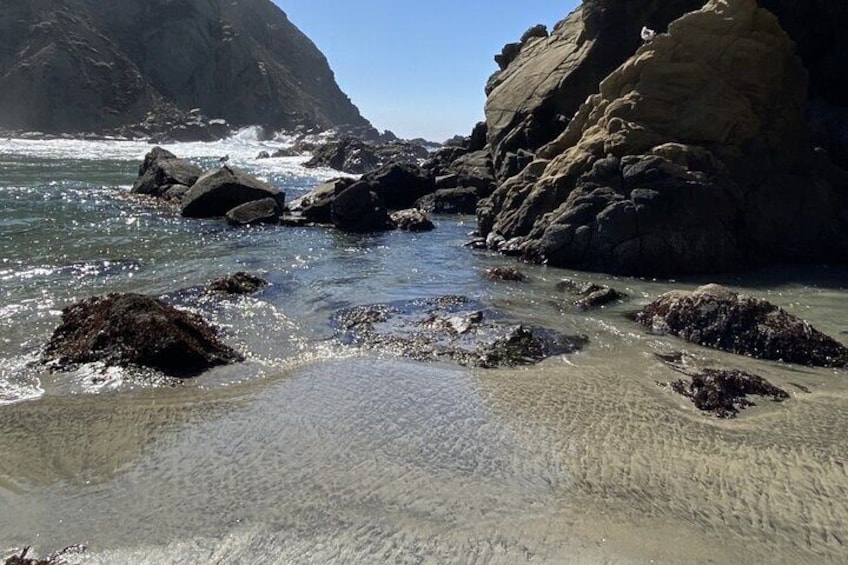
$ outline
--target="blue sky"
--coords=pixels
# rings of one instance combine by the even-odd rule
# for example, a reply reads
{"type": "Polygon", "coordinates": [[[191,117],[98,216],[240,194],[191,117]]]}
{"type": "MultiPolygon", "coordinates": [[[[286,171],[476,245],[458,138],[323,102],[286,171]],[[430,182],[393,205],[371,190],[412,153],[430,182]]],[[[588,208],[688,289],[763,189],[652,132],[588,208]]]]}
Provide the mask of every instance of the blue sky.
{"type": "Polygon", "coordinates": [[[527,28],[540,22],[550,28],[574,9],[580,0],[429,0],[425,2],[417,0],[274,0],[287,14],[292,22],[311,38],[327,57],[340,85],[367,118],[379,129],[390,129],[403,138],[421,137],[441,141],[455,134],[467,135],[475,123],[483,118],[484,86],[489,75],[497,69],[493,57],[505,43],[516,41],[527,28]]]}

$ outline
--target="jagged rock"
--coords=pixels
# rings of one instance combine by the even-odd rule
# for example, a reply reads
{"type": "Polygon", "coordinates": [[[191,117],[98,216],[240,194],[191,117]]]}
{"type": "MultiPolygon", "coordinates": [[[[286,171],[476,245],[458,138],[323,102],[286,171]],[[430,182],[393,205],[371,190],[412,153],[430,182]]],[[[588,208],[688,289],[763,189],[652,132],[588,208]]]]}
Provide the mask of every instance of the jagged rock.
{"type": "Polygon", "coordinates": [[[576,352],[586,343],[584,336],[568,336],[554,331],[517,324],[505,320],[502,313],[487,308],[464,297],[454,296],[443,296],[407,302],[362,306],[340,311],[332,318],[341,339],[346,342],[417,360],[449,359],[460,364],[488,368],[492,367],[534,364],[550,356],[576,352]]]}
{"type": "Polygon", "coordinates": [[[405,231],[418,232],[429,231],[435,229],[434,225],[427,215],[423,211],[413,208],[397,211],[390,214],[390,221],[399,229],[405,231]]]}
{"type": "Polygon", "coordinates": [[[281,191],[237,169],[228,166],[224,166],[219,169],[208,172],[202,175],[184,196],[181,213],[186,217],[212,217],[223,216],[229,211],[245,203],[271,198],[277,200],[279,208],[282,208],[285,194],[281,191]]]}
{"type": "Polygon", "coordinates": [[[138,177],[132,188],[132,193],[161,196],[174,185],[192,186],[203,172],[200,168],[177,157],[172,153],[160,147],[154,147],[145,157],[138,171],[138,177]]]}
{"type": "Polygon", "coordinates": [[[329,141],[313,149],[314,157],[303,165],[310,168],[321,167],[327,167],[351,174],[363,174],[373,172],[389,163],[410,163],[414,164],[419,160],[429,156],[427,149],[421,146],[409,143],[396,141],[383,144],[367,143],[357,138],[348,136],[343,138],[329,141]]]}
{"type": "Polygon", "coordinates": [[[388,212],[382,199],[375,193],[367,182],[358,181],[335,196],[330,206],[330,219],[332,224],[343,231],[358,233],[366,233],[390,230],[394,227],[389,217],[388,212]]]}
{"type": "MultiPolygon", "coordinates": [[[[282,130],[302,124],[324,128],[345,123],[362,128],[370,125],[337,85],[327,61],[314,44],[299,31],[275,4],[266,0],[185,0],[164,2],[65,0],[61,2],[7,1],[0,4],[0,35],[3,39],[0,62],[0,126],[31,131],[56,132],[95,131],[143,123],[149,113],[161,114],[197,108],[238,126],[264,123],[282,130]]],[[[205,134],[212,122],[196,126],[190,120],[166,134],[171,139],[205,134]]]]}
{"type": "Polygon", "coordinates": [[[241,295],[254,293],[260,290],[270,283],[254,275],[241,271],[231,275],[217,279],[211,282],[209,286],[210,290],[216,292],[223,292],[227,294],[236,294],[241,295]]]}
{"type": "MultiPolygon", "coordinates": [[[[793,44],[772,15],[750,0],[715,0],[671,23],[668,28],[600,83],[600,92],[588,98],[559,137],[538,151],[532,174],[523,173],[502,184],[489,200],[478,207],[481,234],[498,233],[527,259],[555,266],[650,276],[729,270],[765,261],[845,260],[848,255],[848,192],[831,184],[836,177],[811,151],[805,125],[805,72],[795,54],[793,44]]],[[[489,121],[490,143],[494,126],[489,121]]]]}
{"type": "Polygon", "coordinates": [[[226,214],[226,219],[229,224],[235,226],[242,226],[260,223],[277,223],[282,212],[277,198],[265,198],[263,199],[246,203],[229,210],[226,214]]]}
{"type": "Polygon", "coordinates": [[[303,165],[311,168],[326,167],[352,174],[362,174],[378,169],[380,161],[373,149],[373,146],[353,137],[345,137],[339,140],[333,140],[315,149],[313,158],[303,165]]]}
{"type": "Polygon", "coordinates": [[[571,293],[577,297],[571,303],[584,310],[587,310],[604,306],[610,303],[623,299],[626,295],[606,285],[600,285],[590,282],[586,282],[565,278],[560,281],[556,286],[557,290],[571,293]]]}
{"type": "Polygon", "coordinates": [[[790,397],[785,391],[773,385],[763,378],[753,374],[737,370],[717,369],[708,368],[690,376],[690,382],[679,380],[670,384],[671,388],[676,392],[689,398],[699,410],[710,412],[721,418],[733,418],[741,409],[755,405],[747,396],[756,395],[770,398],[776,402],[780,402],[790,397]]]}
{"type": "Polygon", "coordinates": [[[762,359],[776,360],[810,366],[841,367],[848,365],[848,348],[818,331],[810,325],[769,302],[734,292],[718,285],[706,285],[692,292],[675,291],[662,295],[638,313],[636,318],[639,323],[656,331],[661,331],[704,346],[762,359]]]}
{"type": "Polygon", "coordinates": [[[509,266],[500,266],[487,269],[485,272],[485,276],[488,280],[497,281],[506,281],[523,282],[526,280],[526,276],[517,269],[509,266]]]}
{"type": "Polygon", "coordinates": [[[243,360],[242,356],[218,340],[212,327],[197,315],[181,311],[152,297],[136,294],[109,294],[108,296],[88,298],[62,310],[62,323],[54,332],[42,355],[42,362],[53,364],[60,369],[68,369],[84,363],[102,362],[109,366],[138,366],[154,368],[166,374],[179,377],[194,376],[214,366],[243,360]]]}

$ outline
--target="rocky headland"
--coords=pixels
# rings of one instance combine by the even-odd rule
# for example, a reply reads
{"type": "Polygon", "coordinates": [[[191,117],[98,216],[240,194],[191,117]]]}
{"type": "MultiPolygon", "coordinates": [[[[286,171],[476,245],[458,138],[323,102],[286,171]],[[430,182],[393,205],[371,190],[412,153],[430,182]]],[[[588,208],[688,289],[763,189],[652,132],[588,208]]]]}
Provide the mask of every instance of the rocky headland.
{"type": "Polygon", "coordinates": [[[342,124],[365,130],[374,130],[338,86],[323,53],[269,0],[231,2],[224,0],[117,0],[106,2],[91,0],[0,1],[0,128],[50,134],[96,132],[179,141],[220,137],[236,126],[264,125],[274,129],[314,128],[325,129],[342,124]]]}

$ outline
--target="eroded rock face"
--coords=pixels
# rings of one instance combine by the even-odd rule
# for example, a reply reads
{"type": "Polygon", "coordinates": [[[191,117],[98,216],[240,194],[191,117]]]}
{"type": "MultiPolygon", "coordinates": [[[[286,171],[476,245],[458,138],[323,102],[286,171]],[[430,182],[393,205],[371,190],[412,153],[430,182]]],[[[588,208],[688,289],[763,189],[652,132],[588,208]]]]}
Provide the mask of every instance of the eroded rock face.
{"type": "Polygon", "coordinates": [[[848,348],[818,331],[807,323],[766,301],[737,293],[717,285],[706,285],[692,292],[670,292],[659,297],[636,315],[637,322],[656,331],[662,331],[700,345],[761,359],[776,360],[810,366],[841,367],[848,365],[848,348]]]}
{"type": "Polygon", "coordinates": [[[68,369],[84,363],[102,362],[109,366],[137,366],[153,368],[173,377],[191,377],[215,366],[240,361],[243,357],[216,337],[215,330],[197,315],[181,311],[152,297],[136,294],[111,294],[107,296],[89,298],[63,309],[62,323],[54,332],[42,356],[42,361],[48,362],[61,369],[68,369]]]}
{"type": "Polygon", "coordinates": [[[512,175],[504,175],[502,168],[508,156],[522,150],[534,152],[557,137],[586,98],[597,90],[598,83],[633,54],[641,42],[640,30],[643,25],[663,32],[670,22],[688,12],[702,7],[705,0],[678,0],[673,2],[598,0],[587,0],[566,19],[558,23],[550,34],[538,26],[525,33],[520,42],[507,46],[500,57],[502,69],[490,78],[487,87],[486,120],[494,165],[501,181],[512,175]]]}
{"type": "Polygon", "coordinates": [[[848,255],[848,198],[830,164],[814,157],[805,126],[806,74],[791,41],[772,14],[758,7],[755,0],[712,0],[701,10],[681,17],[600,83],[600,92],[589,97],[559,137],[538,150],[537,159],[520,174],[503,183],[490,198],[480,203],[478,214],[482,235],[495,233],[528,259],[553,265],[628,274],[656,275],[731,270],[754,262],[777,261],[845,260],[848,255]]]}
{"type": "Polygon", "coordinates": [[[444,296],[408,302],[362,306],[338,312],[333,320],[342,341],[417,360],[449,359],[462,365],[490,368],[494,367],[533,364],[550,356],[574,352],[587,341],[584,336],[568,336],[554,331],[508,322],[501,313],[487,308],[466,298],[457,296],[444,296]]]}
{"type": "Polygon", "coordinates": [[[154,147],[146,156],[139,168],[138,177],[132,188],[133,193],[157,196],[163,196],[173,185],[191,187],[202,173],[200,168],[177,157],[170,152],[160,147],[154,147]]]}

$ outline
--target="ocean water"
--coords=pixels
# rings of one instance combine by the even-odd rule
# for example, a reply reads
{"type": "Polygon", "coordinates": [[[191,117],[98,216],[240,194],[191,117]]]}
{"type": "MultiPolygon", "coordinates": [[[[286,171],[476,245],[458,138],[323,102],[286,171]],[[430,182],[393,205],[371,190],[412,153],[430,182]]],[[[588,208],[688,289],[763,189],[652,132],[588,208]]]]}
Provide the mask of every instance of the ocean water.
{"type": "MultiPolygon", "coordinates": [[[[699,280],[641,280],[523,265],[527,284],[489,282],[481,273],[512,260],[462,247],[476,223],[472,217],[436,217],[434,232],[351,235],[324,228],[231,228],[219,220],[189,220],[127,194],[149,145],[140,142],[0,140],[0,511],[0,558],[28,544],[43,555],[80,542],[89,548],[68,561],[88,563],[842,563],[848,553],[848,371],[787,366],[716,352],[643,331],[626,316],[664,291],[716,281],[770,300],[848,343],[848,270],[790,265],[699,280]],[[339,307],[441,295],[464,294],[536,324],[590,337],[585,350],[519,369],[476,370],[445,363],[419,363],[361,351],[335,341],[329,319],[339,307]],[[53,375],[36,363],[65,306],[90,295],[130,291],[157,295],[218,325],[223,339],[247,355],[247,361],[179,383],[93,366],[53,375]],[[764,400],[729,422],[706,416],[660,384],[679,378],[654,355],[681,350],[723,366],[754,371],[789,391],[792,398],[778,405],[764,400]],[[623,303],[590,313],[574,310],[554,286],[563,276],[607,283],[629,294],[623,303]],[[209,280],[239,270],[258,273],[272,284],[254,296],[231,298],[203,294],[209,280]]],[[[286,137],[264,142],[250,129],[224,142],[168,145],[175,154],[211,168],[222,157],[296,196],[335,172],[302,168],[303,157],[255,161],[256,154],[291,143],[286,137]]]]}

